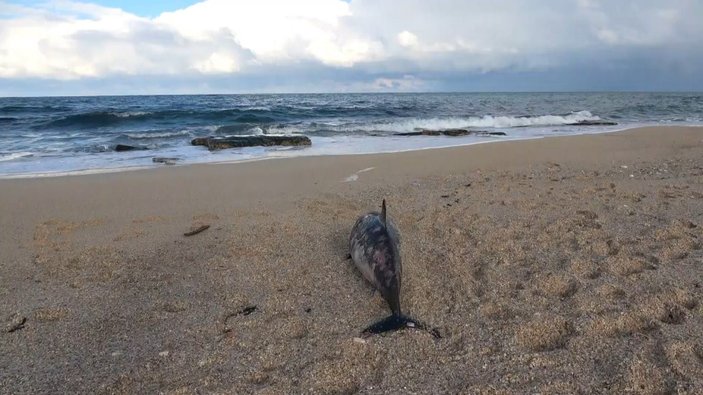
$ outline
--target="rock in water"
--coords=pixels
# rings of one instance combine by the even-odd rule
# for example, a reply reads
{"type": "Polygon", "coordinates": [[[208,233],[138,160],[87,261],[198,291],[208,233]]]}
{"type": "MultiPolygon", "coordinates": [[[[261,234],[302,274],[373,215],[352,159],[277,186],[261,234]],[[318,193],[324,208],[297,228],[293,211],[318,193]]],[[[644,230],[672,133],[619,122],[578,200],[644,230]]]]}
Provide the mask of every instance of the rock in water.
{"type": "Polygon", "coordinates": [[[135,146],[121,144],[117,144],[115,147],[115,151],[120,152],[138,150],[147,150],[147,147],[135,146]]]}
{"type": "MultiPolygon", "coordinates": [[[[255,136],[239,136],[217,137],[206,138],[206,146],[211,150],[248,147],[257,146],[307,146],[311,145],[311,140],[306,136],[263,135],[257,135],[255,136]]],[[[201,145],[201,139],[195,139],[191,142],[195,145],[201,145]]]]}
{"type": "Polygon", "coordinates": [[[191,144],[195,146],[207,146],[208,140],[214,137],[197,137],[191,140],[191,144]]]}
{"type": "Polygon", "coordinates": [[[481,131],[477,131],[473,133],[475,134],[473,135],[482,136],[506,136],[508,135],[504,132],[497,132],[481,131]]]}
{"type": "Polygon", "coordinates": [[[162,163],[166,165],[175,165],[176,162],[180,160],[180,158],[159,157],[155,157],[151,160],[155,163],[162,163]]]}

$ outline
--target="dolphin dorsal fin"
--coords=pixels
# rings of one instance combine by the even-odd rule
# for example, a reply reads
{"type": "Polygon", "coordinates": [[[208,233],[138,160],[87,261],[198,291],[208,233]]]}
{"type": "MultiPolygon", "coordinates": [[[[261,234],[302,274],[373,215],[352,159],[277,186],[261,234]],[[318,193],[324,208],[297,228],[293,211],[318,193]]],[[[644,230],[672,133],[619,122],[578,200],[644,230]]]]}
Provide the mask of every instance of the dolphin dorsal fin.
{"type": "Polygon", "coordinates": [[[386,223],[386,202],[384,198],[382,202],[381,219],[384,224],[386,223]]]}

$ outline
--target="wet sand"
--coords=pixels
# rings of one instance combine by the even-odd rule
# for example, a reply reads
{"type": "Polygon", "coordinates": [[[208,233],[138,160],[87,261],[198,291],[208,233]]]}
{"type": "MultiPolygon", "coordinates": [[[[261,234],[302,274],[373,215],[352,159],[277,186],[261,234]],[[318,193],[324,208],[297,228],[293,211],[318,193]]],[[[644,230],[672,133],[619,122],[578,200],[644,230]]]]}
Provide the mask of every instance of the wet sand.
{"type": "Polygon", "coordinates": [[[391,154],[270,160],[247,163],[174,167],[109,174],[0,181],[0,393],[78,392],[96,393],[527,393],[701,393],[703,389],[703,128],[642,128],[610,134],[553,138],[391,154]],[[347,236],[358,214],[377,208],[383,197],[401,233],[403,265],[402,307],[407,313],[439,329],[440,340],[423,331],[408,330],[361,339],[360,330],[389,314],[385,305],[347,259],[347,236]],[[202,225],[211,227],[189,238],[182,235],[202,225]]]}

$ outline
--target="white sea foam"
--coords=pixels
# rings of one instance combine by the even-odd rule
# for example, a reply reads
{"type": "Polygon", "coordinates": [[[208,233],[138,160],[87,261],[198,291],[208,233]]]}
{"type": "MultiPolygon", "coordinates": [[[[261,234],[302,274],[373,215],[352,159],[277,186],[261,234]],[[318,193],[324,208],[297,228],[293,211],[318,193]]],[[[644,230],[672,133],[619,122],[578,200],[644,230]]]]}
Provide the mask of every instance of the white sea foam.
{"type": "Polygon", "coordinates": [[[163,132],[156,132],[134,133],[125,133],[126,136],[132,139],[143,139],[162,138],[182,136],[186,136],[192,133],[188,130],[179,130],[181,131],[163,132]]]}
{"type": "Polygon", "coordinates": [[[31,152],[15,152],[17,153],[0,154],[0,162],[9,161],[25,157],[30,157],[35,155],[31,152]]]}
{"type": "MultiPolygon", "coordinates": [[[[8,161],[0,165],[0,179],[5,178],[40,177],[110,172],[143,168],[158,167],[152,161],[153,156],[176,157],[180,158],[179,165],[202,163],[225,163],[305,156],[350,155],[398,152],[477,144],[492,142],[528,139],[562,135],[604,133],[645,125],[629,124],[616,127],[588,129],[577,128],[575,132],[572,128],[541,134],[536,134],[528,129],[519,129],[507,136],[499,137],[466,136],[458,137],[436,136],[401,137],[397,136],[376,137],[359,135],[312,137],[312,146],[302,148],[296,147],[252,147],[237,149],[210,151],[201,147],[188,145],[171,147],[151,151],[117,152],[102,153],[99,155],[87,154],[74,157],[56,157],[51,162],[37,161],[8,161]]],[[[342,180],[348,182],[357,181],[363,173],[373,170],[373,168],[364,168],[342,180]]]]}
{"type": "Polygon", "coordinates": [[[412,119],[387,123],[383,123],[364,125],[357,128],[358,129],[371,131],[378,130],[384,130],[396,132],[400,132],[409,131],[417,129],[424,129],[437,130],[442,129],[479,127],[482,128],[504,128],[538,126],[555,126],[572,124],[584,121],[595,121],[600,120],[600,117],[594,115],[587,111],[581,111],[564,116],[558,115],[528,116],[524,117],[504,116],[491,116],[458,118],[446,118],[412,119]]]}
{"type": "Polygon", "coordinates": [[[112,112],[111,114],[121,118],[127,118],[131,117],[148,115],[152,114],[151,112],[139,111],[129,111],[125,112],[112,112]]]}
{"type": "MultiPolygon", "coordinates": [[[[436,130],[466,128],[494,128],[537,127],[559,126],[577,124],[584,121],[597,121],[602,119],[588,111],[580,111],[565,115],[520,116],[495,116],[467,117],[431,118],[414,118],[388,122],[379,122],[373,123],[336,125],[332,124],[322,124],[322,129],[341,133],[358,132],[383,132],[398,133],[409,132],[420,129],[436,130]]],[[[284,134],[303,133],[308,131],[306,127],[290,126],[278,128],[273,128],[269,130],[284,134]]]]}

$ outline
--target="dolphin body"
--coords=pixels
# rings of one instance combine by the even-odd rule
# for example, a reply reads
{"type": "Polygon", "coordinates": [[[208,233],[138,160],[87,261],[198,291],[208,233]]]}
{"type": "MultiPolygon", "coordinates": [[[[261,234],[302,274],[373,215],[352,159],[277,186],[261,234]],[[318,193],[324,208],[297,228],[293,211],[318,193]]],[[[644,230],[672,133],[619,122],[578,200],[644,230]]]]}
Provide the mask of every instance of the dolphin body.
{"type": "Polygon", "coordinates": [[[367,335],[376,334],[406,328],[425,328],[421,323],[403,314],[400,305],[400,297],[402,264],[399,249],[399,233],[395,225],[386,214],[386,203],[384,198],[381,212],[371,212],[359,217],[351,231],[349,242],[351,258],[365,279],[373,285],[381,294],[387,303],[391,311],[391,315],[371,325],[362,332],[367,335]]]}

